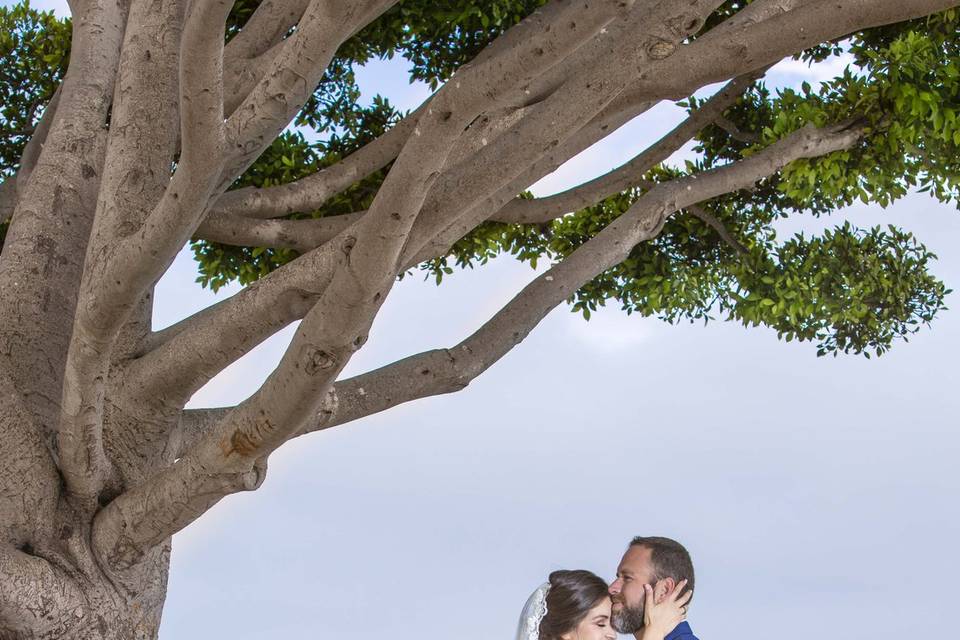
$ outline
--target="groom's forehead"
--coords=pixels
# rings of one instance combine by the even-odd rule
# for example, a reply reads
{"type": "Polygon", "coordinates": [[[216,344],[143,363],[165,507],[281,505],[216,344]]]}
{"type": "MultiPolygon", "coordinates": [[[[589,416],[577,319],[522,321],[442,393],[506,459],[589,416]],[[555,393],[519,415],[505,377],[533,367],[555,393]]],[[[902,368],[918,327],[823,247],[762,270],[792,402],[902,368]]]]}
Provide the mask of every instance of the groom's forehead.
{"type": "Polygon", "coordinates": [[[619,573],[637,572],[644,571],[648,566],[652,557],[652,550],[646,547],[639,545],[633,545],[628,548],[621,561],[619,568],[619,573]]]}

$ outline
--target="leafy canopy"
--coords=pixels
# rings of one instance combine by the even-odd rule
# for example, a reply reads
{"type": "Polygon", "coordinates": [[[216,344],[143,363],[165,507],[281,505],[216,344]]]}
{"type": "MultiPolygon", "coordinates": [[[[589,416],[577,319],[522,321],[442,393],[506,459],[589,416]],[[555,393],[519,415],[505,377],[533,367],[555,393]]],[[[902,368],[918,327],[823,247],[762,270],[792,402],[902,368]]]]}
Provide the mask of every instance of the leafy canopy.
{"type": "MultiPolygon", "coordinates": [[[[958,202],[960,190],[960,12],[952,9],[936,16],[858,33],[841,42],[819,45],[797,56],[812,65],[840,57],[849,63],[842,74],[821,86],[775,89],[758,80],[724,115],[727,126],[709,125],[696,136],[697,160],[680,166],[659,165],[644,176],[647,185],[690,175],[742,159],[808,124],[863,123],[869,132],[855,148],[792,164],[749,190],[730,193],[700,205],[725,226],[736,241],[733,245],[699,217],[682,212],[670,218],[659,238],[634,248],[627,260],[582,287],[570,302],[586,318],[599,307],[614,301],[626,311],[669,321],[726,319],[771,327],[787,340],[815,341],[819,354],[845,352],[879,355],[935,317],[949,291],[929,270],[935,258],[911,233],[891,226],[860,230],[845,222],[817,236],[776,237],[775,223],[790,216],[826,216],[858,201],[886,206],[915,189],[943,202],[958,202]]],[[[404,0],[342,46],[317,90],[293,124],[234,185],[264,187],[291,182],[330,165],[382,134],[402,117],[384,96],[363,103],[353,70],[372,59],[401,56],[409,63],[411,79],[436,87],[507,29],[546,0],[404,0]]],[[[0,10],[3,32],[0,46],[6,63],[0,71],[3,108],[0,118],[0,173],[12,176],[32,128],[63,75],[69,56],[70,24],[23,5],[0,10]]],[[[457,243],[447,255],[419,266],[439,283],[457,267],[473,266],[506,252],[529,264],[561,260],[628,208],[645,192],[640,186],[544,225],[483,224],[457,243]]],[[[249,284],[298,255],[289,249],[235,247],[198,240],[192,245],[200,268],[199,283],[216,289],[231,281],[249,284]]],[[[334,216],[367,209],[389,167],[364,178],[304,217],[334,216]]],[[[236,33],[258,5],[254,0],[239,1],[228,23],[228,38],[236,33]]],[[[739,10],[747,2],[730,0],[707,22],[710,27],[739,10]]],[[[693,113],[704,100],[692,96],[679,104],[693,113]]]]}

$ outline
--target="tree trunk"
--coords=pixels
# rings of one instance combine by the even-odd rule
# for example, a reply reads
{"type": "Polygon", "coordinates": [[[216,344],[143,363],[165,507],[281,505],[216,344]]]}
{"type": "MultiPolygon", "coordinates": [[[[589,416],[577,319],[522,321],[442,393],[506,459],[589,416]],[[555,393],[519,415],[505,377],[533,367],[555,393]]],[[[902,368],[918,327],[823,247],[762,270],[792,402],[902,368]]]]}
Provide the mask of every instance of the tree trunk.
{"type": "MultiPolygon", "coordinates": [[[[10,383],[5,383],[0,402],[0,431],[6,436],[0,451],[0,570],[0,640],[43,639],[98,640],[156,638],[166,593],[171,544],[169,538],[145,553],[140,562],[126,569],[107,568],[92,547],[92,524],[99,505],[84,504],[63,490],[63,481],[46,440],[10,383]]],[[[124,488],[142,483],[158,467],[172,463],[177,447],[169,438],[178,413],[151,404],[125,402],[123,367],[118,363],[112,368],[104,426],[105,446],[113,464],[111,480],[98,502],[106,503],[124,488]],[[136,434],[135,444],[129,435],[136,434]]],[[[142,331],[151,309],[149,293],[123,333],[132,338],[142,331]]]]}
{"type": "MultiPolygon", "coordinates": [[[[77,574],[72,567],[60,566],[61,559],[53,552],[47,557],[46,551],[27,548],[17,553],[21,562],[42,563],[49,569],[44,580],[3,578],[7,583],[3,588],[35,618],[28,622],[6,615],[0,616],[0,639],[5,640],[143,640],[157,638],[166,592],[170,553],[169,541],[152,553],[150,558],[123,576],[109,576],[97,568],[89,573],[77,574]]],[[[68,539],[55,542],[67,546],[77,546],[87,531],[75,523],[65,523],[61,526],[68,539]]]]}

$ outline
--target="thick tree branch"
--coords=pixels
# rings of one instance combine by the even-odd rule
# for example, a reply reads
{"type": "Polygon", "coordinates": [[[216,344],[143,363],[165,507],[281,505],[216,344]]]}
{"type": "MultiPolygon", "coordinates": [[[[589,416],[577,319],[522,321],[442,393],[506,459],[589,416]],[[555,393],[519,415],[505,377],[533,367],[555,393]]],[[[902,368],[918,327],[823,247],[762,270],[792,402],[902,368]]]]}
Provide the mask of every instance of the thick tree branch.
{"type": "MultiPolygon", "coordinates": [[[[102,444],[102,419],[104,388],[114,342],[135,304],[164,271],[195,228],[218,179],[223,162],[222,60],[224,23],[233,4],[225,0],[204,0],[193,3],[184,28],[179,82],[182,143],[179,164],[162,197],[135,232],[117,241],[112,229],[100,229],[88,251],[87,266],[81,286],[83,304],[79,306],[65,370],[63,407],[58,438],[60,464],[69,492],[93,504],[104,482],[109,468],[102,444]]],[[[117,209],[103,208],[104,227],[118,216],[117,209]]],[[[172,2],[168,10],[173,20],[179,15],[180,5],[172,2]]],[[[128,145],[118,140],[122,163],[128,145]]]]}
{"type": "MultiPolygon", "coordinates": [[[[780,37],[776,44],[782,48],[788,49],[792,47],[794,49],[797,47],[802,46],[802,43],[795,42],[784,45],[783,42],[782,33],[780,33],[780,37]]],[[[706,54],[709,51],[706,49],[702,49],[704,55],[704,59],[700,61],[705,64],[709,64],[710,61],[706,54]]],[[[484,219],[488,217],[494,213],[498,209],[492,208],[483,213],[484,219]]],[[[655,60],[650,62],[650,68],[657,69],[661,63],[655,60]]],[[[782,17],[783,14],[776,11],[772,11],[771,14],[775,17],[766,19],[773,19],[778,16],[782,17]]],[[[764,24],[763,22],[753,23],[749,21],[743,21],[755,27],[760,24],[764,24]]],[[[622,97],[617,99],[619,103],[621,100],[626,104],[630,103],[624,98],[622,97]]],[[[308,307],[308,305],[304,305],[299,308],[303,309],[302,314],[306,311],[304,307],[308,307]]],[[[784,54],[788,54],[793,52],[792,48],[791,50],[784,51],[784,54]]],[[[702,36],[696,40],[699,42],[706,36],[702,36]]],[[[296,318],[286,318],[288,322],[296,318]]],[[[759,6],[762,4],[757,2],[756,5],[750,5],[753,6],[759,6]]],[[[744,69],[744,71],[748,71],[751,69],[744,69]]],[[[416,254],[422,257],[422,254],[416,254]]],[[[771,60],[767,63],[775,61],[771,60]]],[[[208,316],[207,320],[211,319],[208,316]]],[[[729,31],[733,28],[726,30],[729,31]]],[[[292,310],[289,306],[288,309],[292,310]]],[[[769,8],[768,6],[763,8],[769,8]]],[[[770,43],[764,43],[765,45],[770,43]]],[[[694,45],[690,45],[691,47],[694,45]]]]}
{"type": "Polygon", "coordinates": [[[678,150],[702,129],[716,120],[741,97],[743,92],[766,71],[762,70],[737,77],[731,81],[664,137],[625,164],[600,177],[552,196],[530,200],[515,199],[495,215],[497,220],[518,223],[542,223],[579,209],[593,205],[605,198],[640,184],[645,174],[678,150]]]}
{"type": "Polygon", "coordinates": [[[955,0],[852,0],[841,2],[826,0],[790,1],[784,13],[776,1],[753,3],[726,22],[681,48],[671,58],[650,64],[627,94],[630,100],[681,99],[701,87],[770,65],[809,46],[841,37],[865,29],[926,16],[958,5],[955,0]]]}
{"type": "Polygon", "coordinates": [[[269,218],[280,217],[296,212],[307,212],[317,209],[328,199],[361,179],[382,168],[395,159],[413,131],[425,108],[421,107],[376,139],[333,165],[292,183],[265,188],[246,187],[226,192],[218,198],[211,212],[211,218],[221,214],[258,218],[269,218]]]}
{"type": "Polygon", "coordinates": [[[318,85],[337,49],[351,34],[374,19],[394,4],[398,0],[362,0],[350,3],[342,3],[329,0],[313,0],[306,9],[293,35],[283,41],[282,47],[266,74],[231,115],[225,125],[229,139],[228,154],[218,189],[223,190],[253,162],[280,133],[307,101],[318,85]]]}
{"type": "Polygon", "coordinates": [[[282,40],[263,53],[253,59],[229,60],[225,58],[224,75],[224,112],[229,118],[236,110],[250,94],[253,89],[269,71],[277,57],[284,48],[282,40]]]}
{"type": "MultiPolygon", "coordinates": [[[[538,277],[474,334],[454,347],[425,352],[335,384],[336,403],[302,428],[298,435],[350,422],[411,400],[460,390],[523,340],[550,311],[572,295],[588,281],[625,259],[637,244],[656,236],[669,216],[682,209],[688,210],[698,202],[711,199],[732,191],[751,188],[757,181],[778,171],[795,159],[813,157],[848,148],[859,140],[863,130],[843,126],[823,129],[807,127],[744,160],[713,170],[655,186],[635,202],[629,210],[563,260],[538,277]]],[[[203,436],[229,409],[184,411],[181,428],[184,450],[203,436]]]]}
{"type": "MultiPolygon", "coordinates": [[[[134,365],[140,375],[162,376],[185,389],[189,381],[183,374],[183,370],[203,372],[196,382],[205,383],[214,363],[224,367],[231,361],[223,358],[226,354],[236,357],[268,336],[263,330],[272,331],[303,316],[315,300],[301,293],[313,288],[303,282],[305,271],[292,263],[269,275],[256,284],[264,288],[249,296],[244,292],[206,312],[197,315],[166,334],[173,337],[157,351],[142,358],[134,365]],[[172,352],[188,359],[189,367],[178,366],[173,372],[172,352]],[[225,350],[221,339],[210,341],[212,335],[227,336],[231,346],[225,350]],[[264,294],[267,290],[274,291],[274,302],[282,296],[287,302],[271,305],[271,298],[264,294]],[[277,282],[286,279],[286,286],[277,282]]],[[[509,156],[519,166],[546,158],[546,165],[559,163],[554,154],[565,148],[572,154],[577,151],[563,144],[555,145],[551,139],[557,130],[586,128],[589,133],[577,143],[584,144],[623,124],[629,117],[630,110],[625,106],[619,107],[608,116],[601,117],[605,104],[616,96],[619,85],[611,80],[598,81],[592,73],[583,78],[575,77],[569,81],[569,91],[537,106],[541,127],[537,124],[524,128],[524,134],[511,149],[515,156],[509,156]],[[576,106],[572,107],[563,100],[564,96],[576,106]]],[[[436,186],[423,209],[430,222],[418,225],[404,250],[403,265],[408,266],[411,259],[445,221],[440,212],[458,210],[462,202],[471,202],[482,197],[485,190],[503,186],[501,181],[517,177],[502,160],[504,154],[487,154],[483,166],[489,168],[490,175],[481,177],[461,166],[443,177],[444,184],[436,186]]],[[[647,33],[657,34],[668,17],[675,16],[674,7],[665,2],[647,14],[647,33]]],[[[692,28],[714,7],[709,4],[692,9],[700,12],[695,20],[674,21],[692,28]]],[[[508,100],[511,96],[511,84],[501,80],[497,90],[508,100]]],[[[647,55],[644,48],[631,43],[626,48],[635,55],[647,55]]],[[[669,27],[670,37],[679,40],[685,33],[669,27]]],[[[518,192],[514,190],[505,195],[497,208],[518,192]]],[[[621,82],[626,82],[629,72],[620,70],[621,82]]],[[[482,148],[481,153],[489,151],[494,145],[482,148]]],[[[308,255],[301,265],[313,261],[308,255]]],[[[440,106],[431,106],[434,112],[440,111],[440,106]]],[[[502,56],[492,58],[498,65],[502,56]]],[[[633,107],[634,113],[644,107],[633,107]]],[[[462,86],[469,84],[461,77],[462,86]]]]}
{"type": "MultiPolygon", "coordinates": [[[[664,160],[737,100],[745,89],[763,73],[756,72],[734,79],[698,109],[680,125],[628,163],[596,179],[556,195],[532,200],[514,199],[489,219],[493,221],[512,223],[542,223],[583,207],[590,206],[610,195],[638,185],[646,172],[664,160]]],[[[264,221],[245,219],[237,215],[210,215],[197,231],[196,238],[237,246],[268,247],[293,249],[303,253],[327,242],[362,217],[360,213],[310,220],[278,220],[264,221]]],[[[321,172],[297,183],[260,190],[252,189],[250,200],[257,199],[260,204],[253,210],[259,215],[284,215],[317,207],[335,191],[330,191],[314,198],[305,182],[321,176],[321,172]]],[[[449,246],[444,237],[432,244],[449,246]]],[[[243,207],[241,216],[251,211],[243,207]]]]}
{"type": "Polygon", "coordinates": [[[112,2],[90,2],[74,14],[70,66],[62,84],[59,103],[30,179],[20,190],[20,198],[8,230],[0,264],[0,299],[11,302],[0,306],[0,344],[4,345],[2,353],[27,405],[52,439],[57,424],[61,398],[63,368],[67,353],[85,251],[94,214],[106,140],[105,125],[113,91],[125,20],[125,6],[112,2]]]}
{"type": "Polygon", "coordinates": [[[261,220],[228,215],[209,216],[196,231],[195,238],[235,246],[283,248],[293,249],[301,253],[306,253],[331,240],[348,227],[356,223],[366,212],[358,212],[326,218],[297,220],[261,220]]]}
{"type": "Polygon", "coordinates": [[[243,26],[239,33],[232,38],[225,48],[224,56],[226,68],[233,64],[241,64],[262,55],[279,43],[282,39],[300,20],[311,0],[264,0],[257,7],[253,14],[243,26]]]}

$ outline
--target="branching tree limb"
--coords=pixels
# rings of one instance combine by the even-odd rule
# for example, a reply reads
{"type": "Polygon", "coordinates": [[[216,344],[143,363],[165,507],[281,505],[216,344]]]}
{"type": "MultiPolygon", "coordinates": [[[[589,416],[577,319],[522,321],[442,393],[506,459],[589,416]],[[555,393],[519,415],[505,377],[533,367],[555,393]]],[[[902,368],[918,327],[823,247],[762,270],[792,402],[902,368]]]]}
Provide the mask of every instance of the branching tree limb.
{"type": "Polygon", "coordinates": [[[409,115],[378,138],[332,166],[293,183],[261,189],[250,187],[230,191],[220,196],[211,214],[211,219],[221,214],[255,218],[269,218],[280,217],[292,213],[316,209],[332,196],[395,159],[413,131],[417,121],[422,114],[422,108],[409,115]]]}
{"type": "Polygon", "coordinates": [[[303,432],[346,423],[410,400],[459,390],[520,343],[547,314],[593,277],[621,262],[637,244],[655,238],[669,216],[680,210],[731,191],[750,188],[759,180],[772,174],[796,159],[814,157],[851,147],[862,136],[863,130],[854,126],[817,129],[808,127],[750,157],[732,165],[653,187],[624,214],[566,258],[539,276],[473,335],[454,347],[420,354],[335,385],[339,410],[303,432]]]}
{"type": "MultiPolygon", "coordinates": [[[[180,104],[182,144],[178,167],[159,202],[134,233],[122,238],[112,223],[119,209],[106,205],[88,252],[86,276],[81,284],[81,299],[67,361],[61,422],[58,437],[61,470],[71,493],[88,502],[95,501],[110,469],[102,445],[103,396],[110,353],[120,329],[137,301],[168,267],[175,254],[194,230],[220,175],[224,160],[224,143],[222,75],[223,31],[226,17],[232,5],[224,0],[206,0],[194,3],[185,23],[182,51],[184,65],[180,66],[180,104]],[[151,247],[151,259],[143,259],[144,247],[151,247]]],[[[125,144],[118,141],[119,162],[127,161],[125,144]]],[[[174,21],[178,20],[179,3],[173,2],[169,10],[174,21]]],[[[178,58],[172,55],[172,68],[177,69],[178,58]]]]}
{"type": "Polygon", "coordinates": [[[319,0],[313,0],[306,9],[293,36],[285,40],[265,75],[227,120],[228,152],[219,187],[222,191],[253,162],[287,125],[306,102],[315,89],[340,44],[354,32],[394,4],[398,0],[364,0],[348,4],[319,0]]]}
{"type": "MultiPolygon", "coordinates": [[[[298,182],[266,189],[248,189],[227,193],[220,201],[237,202],[240,209],[239,215],[226,214],[209,216],[197,231],[197,238],[233,245],[289,248],[304,253],[326,243],[361,217],[363,212],[313,220],[280,220],[262,221],[243,219],[243,215],[279,216],[318,207],[337,190],[344,188],[345,182],[337,184],[324,183],[330,190],[317,193],[305,184],[324,176],[322,171],[298,182]],[[246,197],[247,207],[242,206],[243,198],[226,198],[245,191],[250,195],[246,197]]],[[[491,217],[492,221],[511,223],[543,223],[580,208],[592,205],[610,195],[640,185],[644,174],[676,151],[703,127],[720,119],[720,114],[737,100],[745,89],[763,73],[757,72],[734,79],[676,128],[629,162],[598,178],[556,195],[530,200],[516,198],[491,217]]],[[[451,243],[438,238],[436,245],[448,247],[451,243]]]]}
{"type": "MultiPolygon", "coordinates": [[[[633,247],[656,236],[669,216],[680,210],[695,208],[697,203],[735,190],[751,188],[757,181],[772,174],[796,159],[818,156],[851,147],[864,132],[858,127],[836,127],[829,129],[805,128],[749,158],[732,165],[679,180],[654,186],[623,215],[569,256],[539,276],[473,335],[453,347],[425,352],[335,384],[336,409],[321,412],[300,430],[301,434],[347,423],[411,400],[460,390],[521,342],[547,314],[595,276],[625,259],[633,247]]],[[[186,411],[181,427],[184,451],[229,410],[224,409],[186,411]]]]}
{"type": "Polygon", "coordinates": [[[13,379],[28,406],[51,437],[58,418],[63,372],[77,300],[87,239],[94,214],[106,136],[105,125],[113,91],[125,19],[124,7],[115,3],[92,2],[78,8],[74,19],[72,62],[61,89],[55,116],[26,188],[19,190],[19,200],[4,244],[0,269],[0,300],[18,300],[18,304],[0,304],[0,342],[13,379]],[[34,366],[38,358],[50,364],[46,367],[34,366]],[[48,313],[49,308],[59,309],[60,313],[48,313]]]}
{"type": "Polygon", "coordinates": [[[266,0],[259,4],[253,14],[247,21],[239,32],[225,47],[225,67],[232,65],[240,65],[247,61],[261,56],[281,42],[282,38],[300,21],[305,11],[310,4],[310,0],[266,0]]]}
{"type": "Polygon", "coordinates": [[[515,199],[495,215],[497,220],[519,223],[542,223],[567,213],[592,205],[609,196],[639,185],[648,171],[665,160],[684,145],[705,126],[717,121],[725,110],[731,106],[755,80],[764,74],[760,71],[740,76],[731,81],[679,125],[650,147],[623,165],[602,176],[566,191],[544,198],[529,200],[515,199]]]}
{"type": "MultiPolygon", "coordinates": [[[[484,147],[468,162],[447,169],[439,178],[424,207],[424,212],[405,249],[403,266],[407,267],[445,252],[450,245],[482,221],[496,217],[497,213],[519,191],[515,187],[505,192],[502,187],[496,194],[483,194],[488,184],[502,185],[513,177],[511,167],[535,162],[556,148],[550,140],[545,147],[538,145],[530,136],[541,136],[544,130],[543,122],[548,118],[558,128],[577,129],[579,124],[563,124],[551,106],[549,101],[538,104],[530,114],[499,139],[484,147]],[[444,231],[436,235],[422,232],[439,224],[444,231]],[[509,156],[515,163],[507,164],[497,160],[509,156]],[[454,210],[462,212],[460,216],[450,219],[450,213],[454,210]],[[462,203],[479,203],[466,209],[462,203]]],[[[167,349],[168,355],[146,358],[138,369],[142,371],[166,371],[167,367],[158,364],[159,360],[175,361],[169,354],[175,352],[182,357],[192,353],[209,365],[212,354],[230,355],[231,359],[219,361],[224,366],[266,337],[263,333],[248,330],[252,319],[255,326],[274,330],[302,317],[309,308],[309,297],[284,293],[285,298],[299,300],[299,305],[273,305],[262,290],[256,297],[259,305],[251,306],[246,296],[223,303],[222,313],[202,314],[177,329],[178,339],[167,349]],[[239,349],[224,350],[219,346],[210,347],[209,338],[199,338],[222,330],[223,324],[217,324],[228,316],[240,320],[226,334],[237,339],[230,342],[241,345],[239,349]],[[273,319],[262,326],[254,318],[265,317],[273,319]],[[182,333],[189,324],[197,324],[194,332],[182,333]],[[280,310],[289,311],[291,315],[279,320],[280,310]],[[231,311],[243,307],[245,314],[231,311]],[[250,339],[257,340],[251,344],[242,341],[250,339]],[[180,344],[190,345],[181,351],[180,344]]],[[[576,95],[558,89],[553,101],[571,117],[583,118],[583,113],[569,109],[568,104],[578,104],[576,95]]],[[[263,281],[264,288],[281,292],[304,290],[304,285],[293,279],[288,271],[289,288],[270,281],[274,273],[263,281]]],[[[773,44],[765,42],[756,46],[770,46],[786,55],[794,45],[780,38],[773,44]]],[[[744,64],[739,52],[731,52],[725,60],[729,65],[744,64]]],[[[644,65],[657,71],[666,60],[650,59],[644,65]]],[[[591,80],[577,78],[568,83],[575,88],[589,85],[591,80]]],[[[606,131],[595,130],[587,140],[588,144],[604,136],[606,131]]],[[[644,17],[651,26],[661,17],[647,12],[644,17]]],[[[704,49],[704,65],[711,63],[707,56],[716,56],[716,52],[704,49]]],[[[543,175],[560,162],[552,162],[542,167],[543,175]]],[[[678,55],[674,44],[667,54],[678,55]]],[[[578,122],[583,127],[593,114],[578,122]]],[[[640,47],[640,55],[647,55],[643,46],[653,46],[648,44],[640,47]]],[[[746,68],[744,74],[754,73],[759,70],[746,68]]],[[[652,43],[667,42],[655,36],[652,43]]],[[[630,91],[631,99],[637,98],[636,91],[630,91]]],[[[626,106],[615,109],[617,113],[624,112],[626,106]]],[[[325,225],[334,226],[333,219],[325,225]]],[[[622,104],[623,97],[617,99],[618,104],[622,104]]],[[[650,102],[643,102],[636,110],[650,102]]],[[[535,175],[530,182],[542,176],[535,175]]],[[[591,90],[592,100],[597,98],[591,90]]],[[[670,143],[676,142],[668,135],[670,143]]],[[[207,376],[211,370],[204,368],[207,376]]],[[[661,155],[665,149],[657,149],[661,155]]],[[[701,36],[696,43],[707,37],[701,36]]],[[[623,69],[632,68],[626,64],[623,69]]],[[[665,141],[664,148],[670,147],[665,141]]]]}

